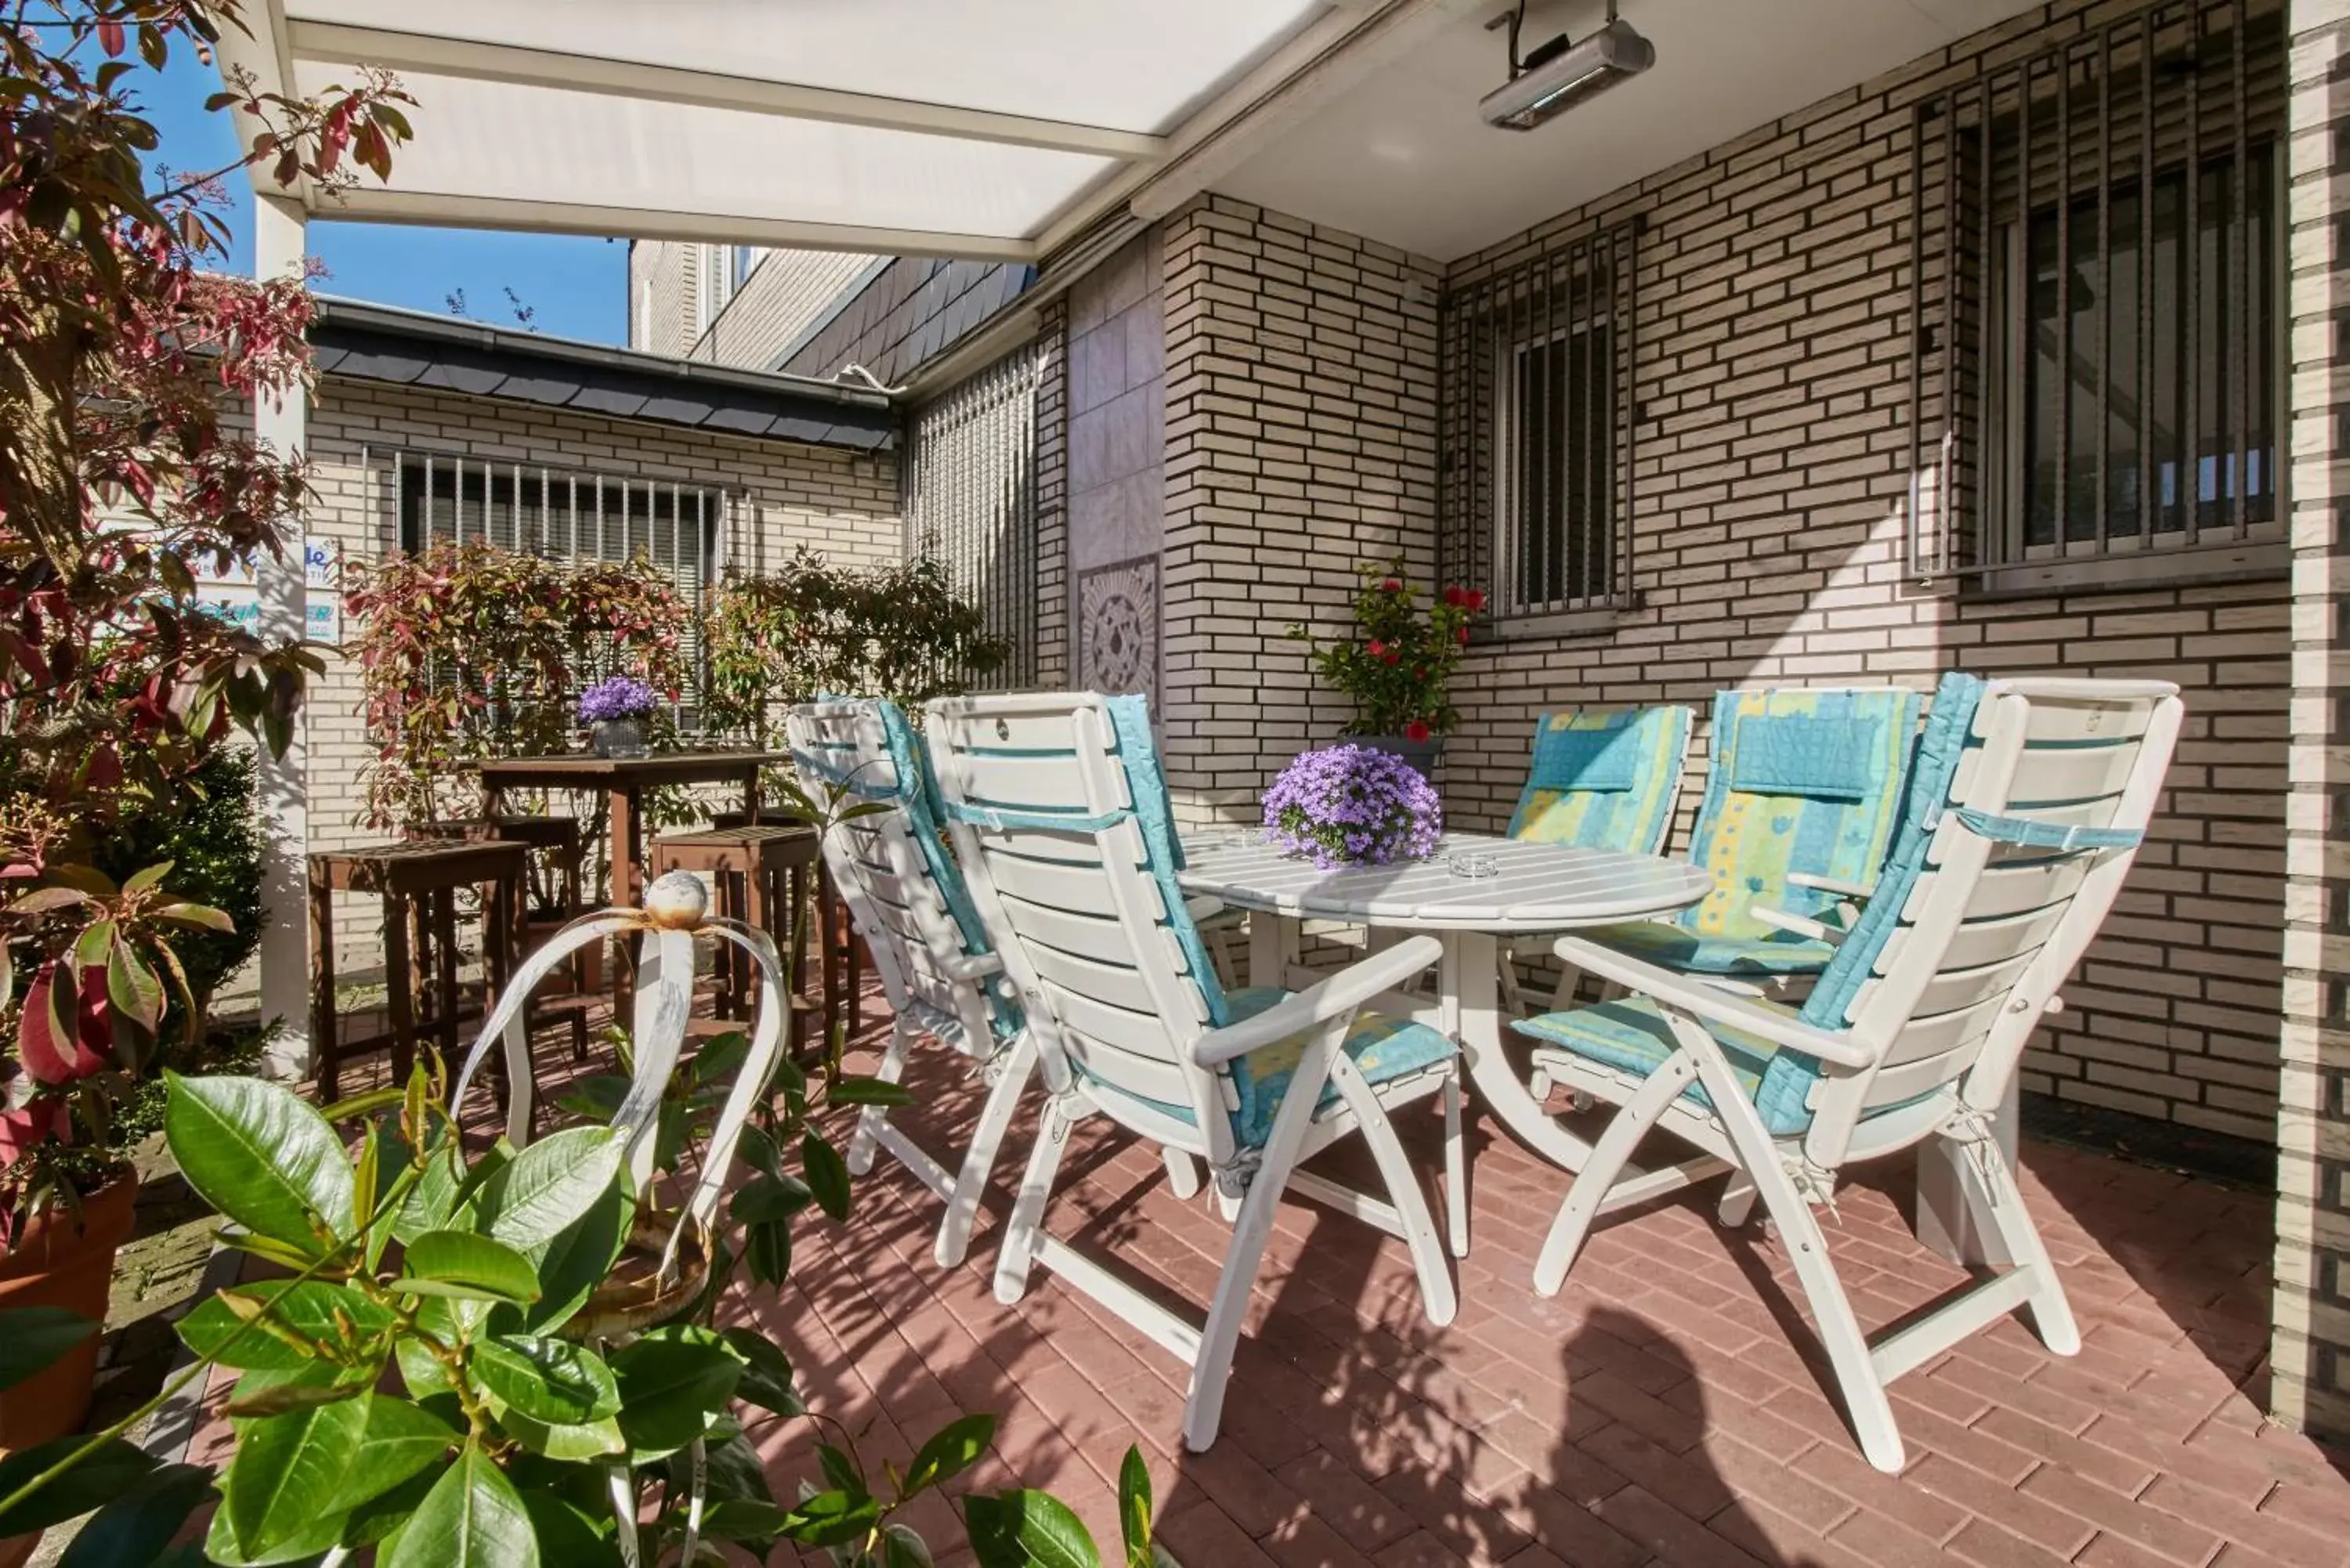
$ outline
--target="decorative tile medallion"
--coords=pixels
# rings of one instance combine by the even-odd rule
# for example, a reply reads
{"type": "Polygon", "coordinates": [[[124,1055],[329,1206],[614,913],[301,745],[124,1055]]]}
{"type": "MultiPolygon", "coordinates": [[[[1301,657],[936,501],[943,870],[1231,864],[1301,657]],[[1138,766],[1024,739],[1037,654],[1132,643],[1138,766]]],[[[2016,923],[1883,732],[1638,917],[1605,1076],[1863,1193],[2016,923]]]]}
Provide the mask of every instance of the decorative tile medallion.
{"type": "Polygon", "coordinates": [[[1158,614],[1157,557],[1147,556],[1096,568],[1079,577],[1079,681],[1085,689],[1111,693],[1141,692],[1156,701],[1158,614]]]}

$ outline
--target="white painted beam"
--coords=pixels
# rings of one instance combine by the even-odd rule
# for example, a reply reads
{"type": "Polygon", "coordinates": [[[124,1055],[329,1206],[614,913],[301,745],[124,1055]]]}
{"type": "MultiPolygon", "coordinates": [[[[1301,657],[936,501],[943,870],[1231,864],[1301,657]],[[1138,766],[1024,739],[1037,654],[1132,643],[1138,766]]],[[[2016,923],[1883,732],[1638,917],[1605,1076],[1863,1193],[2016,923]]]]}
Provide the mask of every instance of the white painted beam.
{"type": "Polygon", "coordinates": [[[871,227],[716,213],[688,213],[369,187],[322,193],[312,207],[317,216],[347,221],[771,246],[887,255],[932,256],[1028,263],[1038,254],[1035,242],[1020,237],[871,227]]]}
{"type": "MultiPolygon", "coordinates": [[[[260,748],[258,780],[263,834],[262,940],[259,951],[261,1016],[284,1027],[262,1064],[270,1076],[299,1077],[310,1066],[308,912],[307,908],[307,715],[297,714],[287,750],[278,758],[260,748]]],[[[270,642],[306,636],[306,579],[303,519],[295,515],[279,524],[281,556],[256,562],[259,634],[270,642]]],[[[301,275],[305,263],[306,217],[301,203],[283,195],[257,193],[255,204],[255,272],[259,280],[301,275]]],[[[305,389],[296,381],[278,401],[256,398],[253,416],[255,439],[282,458],[300,454],[306,448],[307,407],[305,389]]]]}
{"type": "Polygon", "coordinates": [[[296,19],[289,33],[294,57],[343,65],[364,64],[394,70],[891,130],[958,139],[1079,152],[1132,161],[1155,161],[1167,150],[1164,138],[1144,133],[941,104],[524,47],[296,19]]]}
{"type": "MultiPolygon", "coordinates": [[[[282,0],[268,0],[262,5],[248,7],[223,22],[214,52],[224,88],[238,91],[237,76],[248,76],[255,93],[293,96],[292,57],[286,41],[286,21],[282,0]]],[[[306,200],[310,196],[309,181],[301,177],[290,187],[279,185],[272,174],[270,159],[248,166],[249,177],[257,194],[291,195],[306,200]]],[[[249,151],[255,136],[270,127],[261,119],[232,108],[239,152],[249,151]]]]}

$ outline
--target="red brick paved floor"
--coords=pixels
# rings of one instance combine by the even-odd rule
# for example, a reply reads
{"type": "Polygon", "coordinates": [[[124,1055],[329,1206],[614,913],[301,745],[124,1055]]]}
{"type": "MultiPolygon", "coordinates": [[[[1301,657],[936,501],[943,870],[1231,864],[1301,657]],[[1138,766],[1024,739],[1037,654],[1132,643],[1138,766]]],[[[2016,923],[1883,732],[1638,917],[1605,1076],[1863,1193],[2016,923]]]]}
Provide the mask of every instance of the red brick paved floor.
{"type": "MultiPolygon", "coordinates": [[[[954,1412],[998,1413],[998,1450],[969,1478],[975,1486],[1045,1485],[1072,1502],[1101,1542],[1115,1540],[1113,1479],[1128,1444],[1142,1446],[1159,1493],[1163,1540],[1188,1568],[1457,1568],[1460,1563],[1531,1568],[1897,1568],[1921,1563],[2001,1568],[2238,1568],[2350,1563],[2350,1460],[2262,1421],[2272,1200],[2066,1147],[2027,1144],[2023,1187],[2080,1316],[2086,1345],[2078,1358],[2054,1358],[2013,1319],[1978,1335],[1893,1386],[1910,1467],[1892,1479],[1863,1462],[1831,1397],[1784,1257],[1759,1222],[1730,1233],[1712,1223],[1713,1188],[1605,1223],[1555,1301],[1531,1293],[1531,1261],[1568,1179],[1472,1117],[1474,1247],[1460,1269],[1461,1314],[1442,1331],[1422,1318],[1401,1242],[1300,1200],[1284,1209],[1240,1349],[1222,1439],[1204,1456],[1180,1447],[1185,1372],[1171,1357],[1042,1270],[1018,1307],[996,1304],[990,1287],[995,1233],[1033,1123],[1033,1103],[1016,1125],[968,1264],[942,1272],[930,1259],[936,1204],[886,1155],[861,1183],[851,1221],[804,1225],[787,1290],[738,1305],[792,1355],[812,1407],[857,1432],[868,1461],[897,1460],[954,1412]]],[[[1078,1128],[1048,1225],[1114,1253],[1196,1309],[1211,1292],[1225,1232],[1204,1199],[1177,1202],[1155,1158],[1098,1120],[1078,1128]]],[[[1843,1194],[1830,1244],[1865,1323],[1877,1326],[1953,1286],[1960,1276],[1914,1245],[1896,1202],[1911,1173],[1890,1162],[1843,1194]]],[[[899,1122],[935,1154],[958,1149],[980,1096],[959,1062],[924,1051],[910,1077],[919,1101],[899,1122]]],[[[754,1424],[779,1497],[816,1474],[808,1422],[754,1424]]],[[[947,1566],[969,1562],[941,1503],[918,1515],[947,1566]]],[[[1429,1169],[1438,1165],[1433,1109],[1404,1129],[1429,1169]]],[[[541,1050],[552,1076],[570,1071],[553,1038],[541,1050]]]]}
{"type": "MultiPolygon", "coordinates": [[[[1222,1438],[1204,1456],[1180,1449],[1183,1367],[1042,1270],[1022,1304],[1000,1307],[988,1287],[1000,1195],[964,1268],[941,1272],[929,1257],[936,1205],[884,1156],[848,1224],[806,1231],[786,1294],[749,1310],[804,1368],[812,1401],[896,1459],[956,1409],[1000,1413],[999,1453],[982,1481],[1051,1486],[1111,1540],[1115,1468],[1128,1443],[1142,1445],[1159,1493],[1164,1540],[1190,1568],[1330,1565],[1856,1568],[1920,1563],[2255,1568],[2350,1562],[2350,1484],[2325,1450],[2262,1421],[2272,1200],[2063,1147],[2028,1145],[2024,1188],[2083,1323],[2080,1356],[2050,1357],[2018,1321],[2005,1321],[1894,1386],[1911,1461],[1898,1479],[1863,1462],[1831,1397],[1783,1255],[1760,1223],[1729,1233],[1711,1220],[1711,1187],[1604,1225],[1555,1302],[1531,1293],[1531,1260],[1568,1179],[1472,1120],[1474,1247],[1460,1272],[1461,1312],[1443,1331],[1423,1320],[1401,1243],[1301,1200],[1284,1210],[1239,1353],[1222,1438]]],[[[1050,1228],[1102,1245],[1192,1304],[1209,1298],[1225,1233],[1204,1199],[1175,1200],[1155,1159],[1097,1120],[1077,1131],[1050,1228]]],[[[1961,1276],[1916,1246],[1896,1203],[1911,1173],[1888,1162],[1842,1198],[1831,1247],[1865,1323],[1884,1324],[1950,1288],[1961,1276]]],[[[900,1122],[935,1153],[958,1148],[979,1096],[956,1064],[931,1053],[911,1075],[920,1103],[900,1122]]],[[[777,1480],[813,1472],[806,1435],[776,1434],[777,1480]]],[[[1434,1168],[1433,1111],[1406,1132],[1434,1168]]],[[[1012,1186],[1029,1123],[1024,1116],[998,1184],[1012,1186]]]]}

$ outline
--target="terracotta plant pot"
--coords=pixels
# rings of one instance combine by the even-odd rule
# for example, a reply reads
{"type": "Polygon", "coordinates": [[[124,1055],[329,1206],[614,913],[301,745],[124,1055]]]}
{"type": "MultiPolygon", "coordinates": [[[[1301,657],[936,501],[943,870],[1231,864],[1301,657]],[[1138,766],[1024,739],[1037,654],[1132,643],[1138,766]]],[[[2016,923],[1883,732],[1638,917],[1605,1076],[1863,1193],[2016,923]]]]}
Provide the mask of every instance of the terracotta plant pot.
{"type": "MultiPolygon", "coordinates": [[[[139,1182],[129,1171],[82,1200],[78,1227],[68,1216],[54,1213],[36,1219],[0,1262],[0,1308],[58,1306],[102,1323],[107,1314],[111,1271],[117,1250],[131,1232],[139,1182]]],[[[0,1449],[15,1451],[77,1431],[89,1414],[99,1337],[94,1335],[53,1365],[0,1394],[0,1449]]]]}

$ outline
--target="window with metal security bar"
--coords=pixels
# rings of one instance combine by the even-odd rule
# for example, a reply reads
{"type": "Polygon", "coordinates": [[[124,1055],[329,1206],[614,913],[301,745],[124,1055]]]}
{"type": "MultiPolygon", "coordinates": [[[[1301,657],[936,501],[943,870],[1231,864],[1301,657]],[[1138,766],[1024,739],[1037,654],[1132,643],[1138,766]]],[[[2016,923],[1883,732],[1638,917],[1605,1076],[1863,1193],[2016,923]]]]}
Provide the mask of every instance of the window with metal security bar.
{"type": "Polygon", "coordinates": [[[1627,223],[1585,238],[1447,296],[1441,313],[1440,576],[1486,588],[1503,628],[1570,628],[1581,612],[1604,612],[1623,602],[1629,589],[1634,424],[1631,362],[1637,224],[1627,223]]]}
{"type": "Polygon", "coordinates": [[[2170,0],[1947,88],[1918,107],[1913,142],[1912,252],[1916,342],[1911,363],[1911,570],[2014,588],[2134,584],[2206,569],[2229,575],[2283,567],[2281,150],[2285,130],[2286,50],[2279,5],[2239,0],[2170,0]]]}
{"type": "Polygon", "coordinates": [[[432,543],[481,541],[556,560],[625,562],[641,556],[672,585],[692,611],[682,634],[682,652],[688,669],[699,659],[697,631],[708,588],[722,566],[726,496],[714,487],[414,452],[395,454],[390,472],[400,546],[412,554],[432,543]]]}
{"type": "Polygon", "coordinates": [[[962,383],[914,416],[904,469],[904,502],[909,551],[939,561],[957,593],[981,606],[989,635],[1009,643],[1011,654],[997,670],[969,677],[976,689],[1018,690],[1033,687],[1038,679],[1038,618],[1040,593],[1035,492],[1037,350],[1023,348],[962,383]]]}

